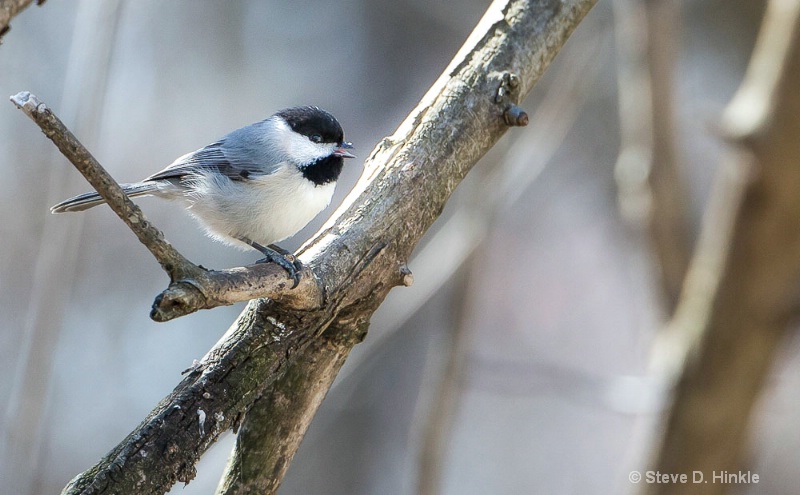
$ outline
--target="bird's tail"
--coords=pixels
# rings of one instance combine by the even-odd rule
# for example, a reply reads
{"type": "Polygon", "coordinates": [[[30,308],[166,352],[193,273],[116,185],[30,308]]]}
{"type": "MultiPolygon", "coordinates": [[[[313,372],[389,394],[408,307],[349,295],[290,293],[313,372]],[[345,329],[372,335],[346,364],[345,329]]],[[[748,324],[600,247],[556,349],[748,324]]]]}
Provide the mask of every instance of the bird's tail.
{"type": "MultiPolygon", "coordinates": [[[[80,211],[88,209],[106,202],[97,192],[89,192],[70,198],[51,207],[51,213],[58,213],[80,211]]],[[[130,184],[121,184],[123,191],[130,197],[144,196],[156,193],[158,189],[158,185],[153,182],[141,182],[130,184]]]]}

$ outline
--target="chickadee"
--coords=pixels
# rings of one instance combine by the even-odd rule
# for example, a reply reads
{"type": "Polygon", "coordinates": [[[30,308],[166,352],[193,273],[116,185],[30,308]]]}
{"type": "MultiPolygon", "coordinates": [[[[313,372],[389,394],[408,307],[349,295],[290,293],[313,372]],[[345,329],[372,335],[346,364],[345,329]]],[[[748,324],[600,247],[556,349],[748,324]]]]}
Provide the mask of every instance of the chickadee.
{"type": "MultiPolygon", "coordinates": [[[[224,243],[240,247],[249,246],[263,253],[268,261],[275,262],[287,270],[296,285],[299,281],[299,262],[286,259],[289,252],[273,244],[298,232],[329,204],[345,158],[355,158],[348,150],[353,144],[344,141],[343,131],[338,121],[328,112],[312,105],[282,110],[265,120],[234,131],[210,145],[180,157],[164,169],[140,182],[120,185],[129,197],[148,196],[182,200],[190,213],[200,222],[211,237],[224,243]]],[[[66,200],[52,207],[50,212],[57,213],[84,210],[106,202],[95,191],[66,200]]]]}

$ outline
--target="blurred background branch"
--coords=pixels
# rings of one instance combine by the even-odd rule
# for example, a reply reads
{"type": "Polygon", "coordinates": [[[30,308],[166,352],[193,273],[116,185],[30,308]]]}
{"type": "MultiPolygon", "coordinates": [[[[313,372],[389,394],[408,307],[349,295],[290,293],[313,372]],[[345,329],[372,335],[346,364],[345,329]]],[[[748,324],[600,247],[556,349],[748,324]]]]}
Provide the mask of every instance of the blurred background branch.
{"type": "Polygon", "coordinates": [[[675,66],[681,38],[681,0],[613,0],[616,32],[621,144],[615,174],[619,188],[620,213],[644,236],[644,242],[651,250],[654,267],[663,297],[665,314],[670,315],[677,303],[689,261],[691,251],[688,194],[685,187],[675,142],[675,66]]]}
{"type": "Polygon", "coordinates": [[[687,485],[655,484],[648,486],[645,493],[688,493],[717,494],[728,493],[729,481],[712,479],[713,474],[737,473],[742,469],[752,413],[788,329],[797,314],[800,273],[800,111],[800,1],[771,0],[768,7],[745,79],[724,114],[723,127],[732,149],[720,168],[715,196],[707,214],[698,251],[692,263],[687,282],[677,313],[657,350],[664,370],[674,370],[685,361],[655,464],[657,471],[671,474],[701,472],[708,482],[687,485]]]}
{"type": "MultiPolygon", "coordinates": [[[[0,40],[10,29],[10,23],[13,17],[31,4],[34,0],[0,0],[0,40]]],[[[36,2],[40,5],[43,1],[36,2]]]]}
{"type": "MultiPolygon", "coordinates": [[[[6,480],[3,488],[10,493],[35,493],[43,491],[35,478],[18,476],[30,466],[37,465],[46,453],[42,450],[46,426],[46,405],[50,390],[51,372],[59,338],[60,322],[69,302],[71,282],[74,276],[82,229],[81,219],[70,226],[48,214],[42,227],[42,237],[37,245],[28,248],[38,253],[29,276],[32,281],[27,307],[20,312],[25,313],[21,342],[15,346],[16,368],[9,375],[11,390],[0,422],[0,479],[6,480]]],[[[69,49],[69,69],[64,79],[60,97],[63,117],[90,144],[96,142],[103,124],[102,118],[108,82],[111,51],[116,36],[120,2],[115,0],[100,2],[83,1],[78,4],[75,27],[69,49]]],[[[72,171],[57,164],[61,157],[53,149],[44,161],[49,165],[37,182],[37,194],[52,204],[65,195],[67,187],[72,184],[72,171]]]]}

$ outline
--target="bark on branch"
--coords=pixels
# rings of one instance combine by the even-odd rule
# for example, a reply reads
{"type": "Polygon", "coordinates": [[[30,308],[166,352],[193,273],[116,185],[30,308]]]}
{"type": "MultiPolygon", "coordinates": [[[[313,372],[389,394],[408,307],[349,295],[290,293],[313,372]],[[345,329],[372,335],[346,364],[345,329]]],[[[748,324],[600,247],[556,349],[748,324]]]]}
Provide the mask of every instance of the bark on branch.
{"type": "Polygon", "coordinates": [[[728,485],[710,481],[714,472],[738,472],[747,437],[747,424],[784,333],[798,310],[797,290],[800,274],[800,98],[800,0],[774,0],[770,2],[745,80],[724,115],[723,123],[735,149],[730,160],[721,166],[716,195],[705,223],[696,256],[691,265],[682,299],[665,343],[672,346],[676,341],[688,347],[688,357],[667,422],[663,443],[654,469],[672,475],[702,472],[707,483],[679,485],[653,484],[644,488],[646,493],[725,493],[728,485]]]}
{"type": "MultiPolygon", "coordinates": [[[[410,284],[411,277],[405,260],[440,213],[451,193],[480,157],[503,135],[509,125],[525,123],[516,103],[531,90],[562,45],[597,0],[496,0],[454,60],[394,135],[383,140],[367,160],[362,178],[331,220],[302,248],[301,259],[316,278],[325,296],[317,305],[301,308],[275,300],[252,300],[224,337],[134,431],[96,465],[74,479],[63,491],[69,494],[131,493],[158,494],[166,492],[176,481],[191,481],[197,460],[222,432],[240,423],[243,415],[267,391],[275,393],[288,390],[300,393],[283,416],[276,406],[268,406],[264,415],[275,425],[267,428],[266,440],[283,449],[270,465],[273,486],[278,485],[318,401],[330,385],[329,380],[292,381],[292,377],[334,376],[351,347],[365,335],[370,317],[392,287],[410,284]],[[297,433],[288,436],[276,433],[288,429],[297,433]],[[313,358],[322,351],[324,359],[313,358]]],[[[275,394],[258,401],[263,404],[276,404],[275,394]]]]}

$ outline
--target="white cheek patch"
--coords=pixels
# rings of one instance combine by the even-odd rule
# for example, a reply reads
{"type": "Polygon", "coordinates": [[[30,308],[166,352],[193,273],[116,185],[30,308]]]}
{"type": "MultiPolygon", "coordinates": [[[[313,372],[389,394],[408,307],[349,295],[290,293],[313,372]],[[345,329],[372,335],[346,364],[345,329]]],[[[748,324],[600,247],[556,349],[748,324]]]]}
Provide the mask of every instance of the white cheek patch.
{"type": "Polygon", "coordinates": [[[315,143],[305,136],[295,132],[283,121],[278,120],[274,128],[276,132],[280,137],[280,142],[283,147],[284,155],[299,165],[306,165],[331,155],[336,147],[336,143],[315,143]]]}

